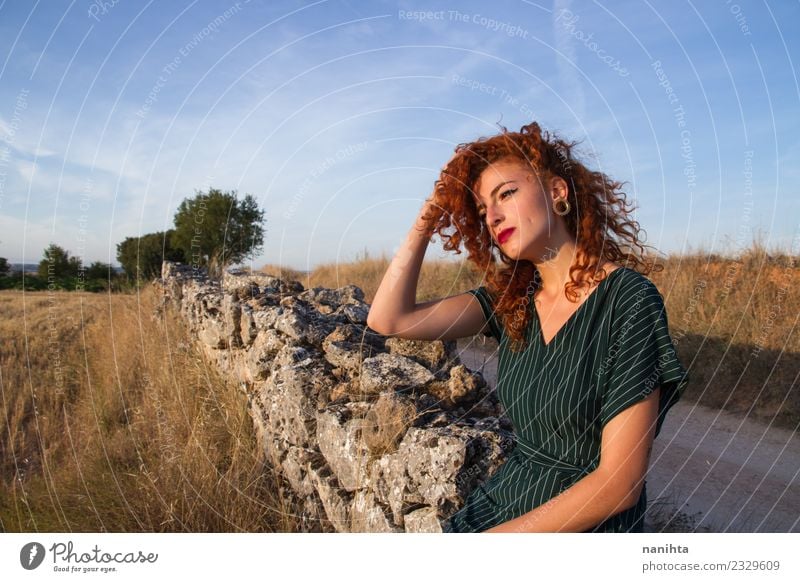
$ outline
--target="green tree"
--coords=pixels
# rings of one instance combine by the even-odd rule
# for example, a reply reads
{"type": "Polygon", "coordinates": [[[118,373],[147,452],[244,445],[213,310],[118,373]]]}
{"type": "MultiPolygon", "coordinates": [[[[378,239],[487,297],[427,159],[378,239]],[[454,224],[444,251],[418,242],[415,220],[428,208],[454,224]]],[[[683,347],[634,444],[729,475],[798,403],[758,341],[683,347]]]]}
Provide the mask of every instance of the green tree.
{"type": "Polygon", "coordinates": [[[115,272],[111,271],[111,266],[112,265],[98,261],[94,261],[85,271],[84,275],[86,280],[102,279],[106,280],[109,279],[109,272],[113,278],[115,272]]]}
{"type": "Polygon", "coordinates": [[[219,275],[227,265],[238,263],[253,256],[260,251],[263,244],[264,228],[264,211],[260,210],[254,198],[248,194],[242,199],[238,198],[236,191],[226,192],[211,188],[207,193],[198,192],[194,198],[186,199],[182,201],[174,217],[175,229],[175,245],[182,249],[188,262],[194,266],[205,267],[212,276],[219,275]]]}
{"type": "Polygon", "coordinates": [[[7,276],[10,270],[10,266],[6,258],[0,257],[0,277],[2,277],[7,276]]]}
{"type": "Polygon", "coordinates": [[[162,264],[164,260],[185,262],[183,250],[174,247],[174,230],[171,229],[165,232],[158,232],[144,235],[140,237],[128,237],[122,242],[117,244],[117,259],[130,279],[136,280],[151,279],[160,276],[162,264]]]}
{"type": "Polygon", "coordinates": [[[80,257],[71,257],[69,252],[52,242],[43,252],[43,259],[39,262],[37,273],[40,279],[46,280],[52,277],[54,280],[58,280],[70,277],[77,277],[82,267],[82,263],[80,257]]]}

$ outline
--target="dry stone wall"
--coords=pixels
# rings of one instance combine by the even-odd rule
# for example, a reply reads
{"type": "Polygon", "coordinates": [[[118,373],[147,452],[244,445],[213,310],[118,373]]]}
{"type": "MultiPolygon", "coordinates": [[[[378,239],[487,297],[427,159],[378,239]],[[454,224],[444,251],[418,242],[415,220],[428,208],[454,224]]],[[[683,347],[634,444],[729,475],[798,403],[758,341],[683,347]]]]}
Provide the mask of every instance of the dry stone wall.
{"type": "Polygon", "coordinates": [[[365,324],[369,308],[359,287],[305,289],[299,282],[283,280],[266,274],[226,273],[221,281],[212,281],[186,265],[164,262],[159,286],[163,295],[162,307],[178,310],[212,362],[225,374],[235,378],[248,397],[249,411],[267,460],[283,484],[302,532],[441,532],[441,521],[459,509],[472,489],[492,475],[504,463],[515,441],[495,394],[480,375],[461,364],[453,342],[412,341],[378,335],[365,324]]]}

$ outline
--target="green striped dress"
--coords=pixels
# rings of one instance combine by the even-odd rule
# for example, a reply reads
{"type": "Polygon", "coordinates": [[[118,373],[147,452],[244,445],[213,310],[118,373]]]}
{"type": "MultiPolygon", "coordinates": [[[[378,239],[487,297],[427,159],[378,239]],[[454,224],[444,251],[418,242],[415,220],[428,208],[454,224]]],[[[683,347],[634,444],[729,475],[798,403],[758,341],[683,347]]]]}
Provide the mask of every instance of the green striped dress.
{"type": "MultiPolygon", "coordinates": [[[[479,300],[487,321],[488,333],[499,341],[498,396],[512,422],[516,443],[507,460],[499,470],[470,493],[464,506],[442,524],[445,532],[480,532],[529,512],[562,492],[598,466],[602,429],[615,415],[644,398],[657,387],[661,388],[656,434],[660,431],[665,414],[683,392],[689,377],[677,357],[668,329],[667,317],[662,297],[656,287],[647,277],[629,268],[619,267],[607,275],[591,293],[548,344],[544,343],[538,317],[534,314],[527,332],[528,345],[525,351],[516,354],[509,349],[509,339],[494,314],[491,297],[484,286],[468,291],[479,300]]],[[[645,486],[637,504],[586,531],[603,532],[641,532],[647,500],[645,486]]]]}

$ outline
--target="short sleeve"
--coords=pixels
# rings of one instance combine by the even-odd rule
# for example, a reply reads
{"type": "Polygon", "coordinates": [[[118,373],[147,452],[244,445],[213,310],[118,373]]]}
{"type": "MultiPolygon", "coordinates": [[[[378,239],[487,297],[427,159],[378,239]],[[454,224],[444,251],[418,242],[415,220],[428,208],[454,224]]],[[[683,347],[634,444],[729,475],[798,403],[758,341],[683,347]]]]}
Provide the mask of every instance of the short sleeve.
{"type": "Polygon", "coordinates": [[[690,377],[679,360],[668,329],[668,321],[663,299],[655,285],[642,275],[635,284],[623,288],[617,298],[611,325],[610,344],[607,357],[601,366],[600,374],[607,376],[600,381],[605,383],[600,413],[602,426],[606,425],[613,417],[632,405],[644,399],[660,386],[659,409],[656,430],[656,435],[660,432],[666,413],[682,395],[690,377]]]}
{"type": "Polygon", "coordinates": [[[481,287],[467,291],[478,299],[482,309],[488,325],[488,330],[483,334],[494,338],[500,343],[503,332],[502,327],[495,316],[495,312],[492,299],[486,287],[481,285],[481,287]]]}

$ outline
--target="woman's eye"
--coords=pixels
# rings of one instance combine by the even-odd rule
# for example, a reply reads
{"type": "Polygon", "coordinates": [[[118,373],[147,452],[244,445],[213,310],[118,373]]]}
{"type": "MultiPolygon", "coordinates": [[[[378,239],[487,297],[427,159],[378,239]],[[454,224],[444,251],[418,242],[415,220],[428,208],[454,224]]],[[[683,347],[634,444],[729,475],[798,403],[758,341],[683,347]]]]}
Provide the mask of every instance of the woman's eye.
{"type": "MultiPolygon", "coordinates": [[[[505,191],[500,194],[500,199],[504,199],[509,196],[516,192],[519,188],[514,188],[505,191]]],[[[478,210],[478,216],[480,220],[485,220],[486,216],[486,212],[483,210],[478,210]]]]}

